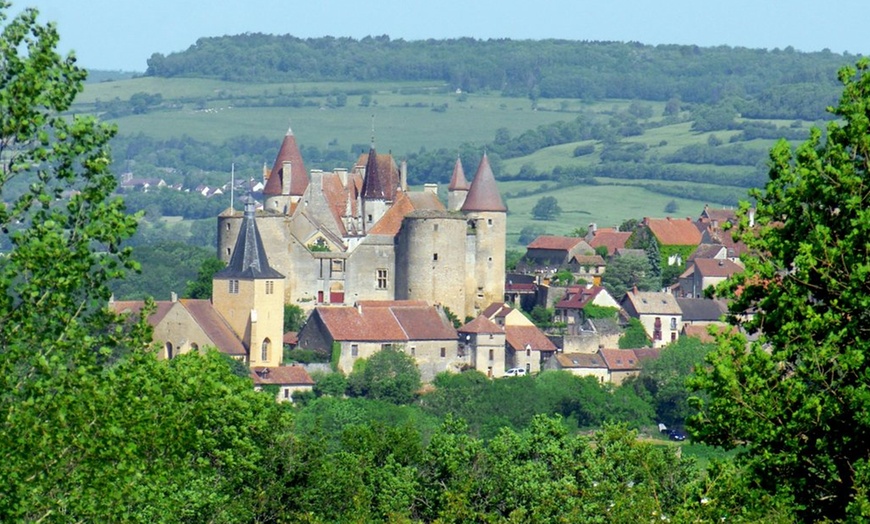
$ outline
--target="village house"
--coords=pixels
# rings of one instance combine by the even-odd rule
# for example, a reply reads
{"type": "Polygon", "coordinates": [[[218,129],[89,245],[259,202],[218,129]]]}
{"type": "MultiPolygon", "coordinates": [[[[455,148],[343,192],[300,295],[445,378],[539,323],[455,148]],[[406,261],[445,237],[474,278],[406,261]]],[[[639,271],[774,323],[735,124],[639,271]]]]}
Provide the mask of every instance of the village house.
{"type": "Polygon", "coordinates": [[[538,237],[531,243],[527,247],[526,253],[517,265],[517,270],[524,273],[539,274],[545,279],[549,278],[561,268],[567,268],[575,256],[582,255],[595,255],[594,250],[583,238],[543,235],[538,237]]]}
{"type": "Polygon", "coordinates": [[[589,284],[584,286],[569,286],[563,299],[555,304],[555,321],[566,324],[566,333],[575,335],[584,329],[588,316],[584,314],[584,308],[590,304],[598,306],[619,309],[620,305],[610,294],[607,290],[602,287],[589,284]]]}
{"type": "Polygon", "coordinates": [[[628,316],[638,319],[653,343],[653,347],[659,348],[677,339],[682,327],[682,312],[675,298],[672,294],[664,292],[641,292],[635,288],[626,293],[622,300],[621,305],[628,316]]]}
{"type": "Polygon", "coordinates": [[[469,367],[485,374],[488,378],[500,377],[504,376],[506,369],[506,340],[505,329],[483,315],[479,316],[458,329],[459,343],[460,350],[469,357],[469,367]]]}
{"type": "Polygon", "coordinates": [[[607,249],[607,256],[611,255],[615,253],[617,249],[625,248],[626,243],[633,233],[630,231],[619,231],[613,228],[599,228],[594,223],[589,225],[587,234],[585,238],[586,242],[595,250],[602,246],[607,249]]]}
{"type": "Polygon", "coordinates": [[[689,264],[687,268],[679,277],[674,291],[677,296],[698,298],[703,296],[706,289],[714,287],[729,277],[743,270],[742,266],[728,259],[720,258],[695,258],[689,264]]]}

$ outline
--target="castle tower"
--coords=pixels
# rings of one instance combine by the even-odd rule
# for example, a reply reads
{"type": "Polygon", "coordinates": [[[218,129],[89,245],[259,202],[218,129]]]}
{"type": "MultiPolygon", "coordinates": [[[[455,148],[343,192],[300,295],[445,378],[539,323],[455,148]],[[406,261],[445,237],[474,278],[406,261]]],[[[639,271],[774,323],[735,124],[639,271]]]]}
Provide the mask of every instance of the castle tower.
{"type": "Polygon", "coordinates": [[[468,271],[466,281],[467,314],[476,314],[493,302],[504,301],[506,233],[506,209],[499,194],[496,182],[486,154],[484,153],[461,209],[466,216],[468,226],[467,243],[466,247],[470,270],[473,266],[473,271],[468,271]]]}
{"type": "Polygon", "coordinates": [[[263,191],[265,199],[264,210],[287,214],[291,212],[292,205],[299,201],[308,185],[309,179],[297,144],[291,128],[288,129],[278,153],[263,191]]]}
{"type": "Polygon", "coordinates": [[[457,211],[461,209],[466,199],[469,188],[459,156],[457,156],[451,180],[448,189],[448,209],[451,211],[457,211]]]}
{"type": "MultiPolygon", "coordinates": [[[[364,233],[374,226],[386,212],[387,206],[388,195],[390,195],[389,187],[385,187],[385,177],[380,173],[379,164],[376,151],[375,151],[373,144],[369,152],[364,174],[363,182],[360,195],[361,201],[360,209],[361,209],[363,231],[364,233]]],[[[391,178],[387,176],[387,181],[391,178]]]]}
{"type": "Polygon", "coordinates": [[[227,322],[231,328],[244,343],[248,352],[248,362],[251,367],[278,367],[282,361],[283,345],[283,312],[285,277],[269,265],[263,243],[255,221],[255,205],[253,199],[247,198],[245,204],[244,217],[231,258],[227,267],[214,275],[212,299],[213,306],[227,322]]]}

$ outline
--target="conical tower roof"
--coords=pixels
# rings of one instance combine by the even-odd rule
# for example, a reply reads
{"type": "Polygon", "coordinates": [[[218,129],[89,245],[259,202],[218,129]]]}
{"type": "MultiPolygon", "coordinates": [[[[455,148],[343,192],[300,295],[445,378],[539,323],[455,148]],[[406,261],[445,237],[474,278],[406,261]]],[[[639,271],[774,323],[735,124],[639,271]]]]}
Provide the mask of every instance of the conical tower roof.
{"type": "Polygon", "coordinates": [[[304,165],[302,157],[291,128],[288,129],[272,168],[271,173],[263,191],[264,195],[271,196],[282,195],[284,174],[283,169],[284,162],[291,162],[292,172],[289,195],[302,196],[309,183],[308,173],[304,165]]]}
{"type": "Polygon", "coordinates": [[[383,183],[379,169],[377,153],[372,145],[368,155],[363,183],[361,191],[364,199],[378,199],[385,200],[387,195],[383,183]]]}
{"type": "Polygon", "coordinates": [[[465,176],[460,157],[457,156],[451,180],[447,190],[469,190],[469,185],[465,176]]]}
{"type": "Polygon", "coordinates": [[[484,153],[479,166],[464,203],[461,209],[464,212],[504,212],[507,210],[503,203],[498,190],[494,175],[490,166],[486,153],[484,153]]]}
{"type": "Polygon", "coordinates": [[[241,229],[239,233],[231,259],[227,267],[215,274],[213,278],[222,279],[236,278],[243,279],[261,279],[265,278],[278,279],[284,279],[283,275],[269,266],[262,240],[256,225],[254,203],[253,198],[248,198],[245,204],[244,216],[241,229]]]}

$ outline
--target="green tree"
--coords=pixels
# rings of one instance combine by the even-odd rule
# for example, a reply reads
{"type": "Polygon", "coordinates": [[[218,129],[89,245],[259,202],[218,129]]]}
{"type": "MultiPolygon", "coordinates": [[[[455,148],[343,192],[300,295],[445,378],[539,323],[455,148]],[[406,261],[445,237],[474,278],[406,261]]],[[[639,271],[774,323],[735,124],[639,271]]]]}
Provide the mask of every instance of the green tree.
{"type": "Polygon", "coordinates": [[[783,139],[770,152],[770,179],[765,188],[750,193],[757,200],[756,225],[750,227],[748,204],[740,206],[738,234],[753,255],[744,257],[745,271],[726,282],[717,292],[733,299],[731,311],[737,315],[750,309],[756,313],[743,326],[759,338],[748,346],[741,336],[728,337],[708,358],[709,366],[700,370],[692,385],[710,395],[708,402],[698,403],[703,412],[692,420],[692,429],[701,442],[742,450],[738,461],[746,465],[755,484],[777,495],[791,498],[803,521],[863,521],[870,513],[867,502],[870,489],[870,451],[865,438],[870,431],[870,338],[867,333],[868,276],[867,246],[870,242],[870,212],[867,207],[870,148],[870,60],[862,58],[855,68],[843,68],[838,76],[845,87],[839,104],[831,111],[838,118],[827,126],[827,139],[814,127],[808,140],[794,151],[783,139]]]}
{"type": "Polygon", "coordinates": [[[537,226],[524,226],[521,230],[519,235],[518,242],[521,245],[527,245],[534,241],[537,237],[544,234],[545,232],[544,228],[537,226]]]}
{"type": "Polygon", "coordinates": [[[302,327],[306,321],[307,317],[304,311],[300,306],[293,304],[285,304],[283,311],[283,320],[284,332],[298,332],[302,327]]]}
{"type": "Polygon", "coordinates": [[[615,299],[620,300],[627,291],[637,286],[638,290],[645,291],[657,290],[660,286],[660,281],[654,277],[648,258],[643,256],[625,255],[614,257],[608,265],[607,270],[602,277],[602,284],[615,299]]]}
{"type": "Polygon", "coordinates": [[[645,329],[638,319],[631,318],[624,332],[617,342],[620,349],[632,349],[646,347],[650,346],[650,340],[645,329]]]}
{"type": "Polygon", "coordinates": [[[352,393],[376,400],[383,400],[397,404],[408,404],[414,400],[421,385],[420,373],[414,358],[400,350],[389,348],[385,348],[368,359],[360,366],[355,365],[354,369],[348,379],[350,387],[352,393]]]}
{"type": "Polygon", "coordinates": [[[538,220],[553,221],[561,215],[562,210],[558,203],[558,200],[552,196],[546,196],[540,198],[532,209],[532,215],[534,219],[538,220]]]}
{"type": "Polygon", "coordinates": [[[185,297],[196,299],[210,299],[212,295],[213,278],[214,274],[223,269],[227,265],[217,257],[211,256],[202,262],[198,271],[196,280],[188,281],[185,290],[185,297]]]}

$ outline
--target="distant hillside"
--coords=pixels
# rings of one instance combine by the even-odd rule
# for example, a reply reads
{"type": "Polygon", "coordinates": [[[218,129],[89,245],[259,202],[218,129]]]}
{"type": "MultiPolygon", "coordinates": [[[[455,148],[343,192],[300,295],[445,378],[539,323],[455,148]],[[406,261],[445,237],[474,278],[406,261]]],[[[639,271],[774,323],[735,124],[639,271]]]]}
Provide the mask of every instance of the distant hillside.
{"type": "Polygon", "coordinates": [[[739,99],[742,115],[753,118],[796,118],[811,120],[823,118],[826,105],[835,102],[839,90],[835,82],[837,68],[853,63],[855,58],[828,52],[802,53],[789,48],[771,51],[723,46],[713,48],[679,45],[648,46],[637,43],[593,42],[558,40],[478,40],[471,38],[417,41],[391,40],[387,35],[360,39],[326,37],[305,39],[256,33],[200,39],[187,50],[165,56],[156,52],[148,61],[147,75],[162,77],[195,77],[248,82],[359,81],[439,81],[464,91],[497,90],[508,96],[597,100],[614,98],[665,101],[677,98],[684,102],[714,104],[727,99],[739,99]]]}

